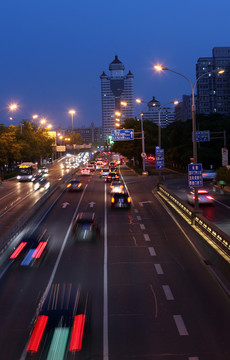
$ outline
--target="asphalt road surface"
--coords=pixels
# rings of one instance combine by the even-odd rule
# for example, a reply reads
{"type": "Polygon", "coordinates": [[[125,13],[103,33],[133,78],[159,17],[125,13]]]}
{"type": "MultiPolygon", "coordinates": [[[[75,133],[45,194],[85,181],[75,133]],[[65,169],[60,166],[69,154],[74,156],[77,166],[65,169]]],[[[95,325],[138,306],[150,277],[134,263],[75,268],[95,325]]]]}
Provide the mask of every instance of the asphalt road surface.
{"type": "Polygon", "coordinates": [[[152,191],[156,184],[156,177],[138,177],[131,171],[123,168],[122,175],[132,198],[131,210],[111,209],[108,184],[96,173],[88,177],[81,177],[84,187],[84,192],[60,192],[39,227],[48,231],[50,238],[45,254],[36,266],[22,266],[20,257],[14,261],[7,259],[0,269],[0,301],[1,333],[0,338],[1,358],[9,360],[24,359],[48,359],[53,358],[49,354],[54,328],[63,328],[71,333],[73,326],[72,313],[86,314],[82,347],[80,351],[74,352],[69,351],[70,334],[65,345],[65,355],[54,355],[53,359],[57,359],[150,360],[230,360],[229,330],[230,318],[229,298],[214,277],[207,266],[191,244],[192,230],[184,229],[166,209],[164,205],[152,191]],[[73,237],[72,223],[77,213],[82,211],[95,212],[100,228],[100,237],[91,242],[81,242],[73,237]],[[33,327],[40,313],[50,318],[49,326],[45,330],[38,351],[34,353],[27,353],[27,348],[33,327]]]}

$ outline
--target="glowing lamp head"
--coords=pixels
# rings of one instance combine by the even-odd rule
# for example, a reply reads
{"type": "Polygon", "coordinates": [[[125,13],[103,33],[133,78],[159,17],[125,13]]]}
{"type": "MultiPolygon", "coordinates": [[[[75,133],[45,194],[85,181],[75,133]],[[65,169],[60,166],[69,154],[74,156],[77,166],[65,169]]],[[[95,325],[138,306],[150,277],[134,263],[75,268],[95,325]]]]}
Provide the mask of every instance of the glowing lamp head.
{"type": "Polygon", "coordinates": [[[18,105],[16,104],[12,104],[9,106],[9,110],[13,111],[17,109],[18,105]]]}

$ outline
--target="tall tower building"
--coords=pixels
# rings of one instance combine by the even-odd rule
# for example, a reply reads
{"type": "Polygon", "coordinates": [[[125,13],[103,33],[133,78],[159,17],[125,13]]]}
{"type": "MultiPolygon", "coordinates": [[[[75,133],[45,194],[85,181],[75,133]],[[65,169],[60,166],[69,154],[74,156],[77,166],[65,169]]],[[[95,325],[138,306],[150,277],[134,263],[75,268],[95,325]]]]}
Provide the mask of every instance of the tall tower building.
{"type": "Polygon", "coordinates": [[[175,113],[174,109],[167,107],[161,107],[161,105],[159,101],[155,99],[154,95],[152,99],[147,104],[148,110],[142,112],[142,119],[151,121],[157,125],[158,125],[159,121],[159,111],[160,113],[161,128],[165,127],[171,123],[175,121],[175,113]]]}
{"type": "Polygon", "coordinates": [[[196,66],[196,78],[207,72],[220,69],[225,69],[225,74],[210,73],[200,79],[197,84],[197,113],[203,114],[207,115],[213,113],[226,114],[230,114],[230,47],[214,47],[212,53],[212,57],[203,57],[198,59],[196,66]]]}
{"type": "Polygon", "coordinates": [[[107,76],[104,70],[100,77],[101,81],[101,88],[102,110],[102,121],[103,137],[106,142],[108,135],[112,135],[112,130],[116,129],[115,112],[118,111],[121,113],[120,122],[122,124],[126,118],[134,118],[134,104],[133,83],[134,75],[129,71],[127,75],[124,75],[124,70],[125,68],[123,64],[118,58],[116,55],[115,58],[109,65],[110,76],[107,76]],[[127,106],[123,107],[121,104],[122,101],[126,102],[127,106]]]}

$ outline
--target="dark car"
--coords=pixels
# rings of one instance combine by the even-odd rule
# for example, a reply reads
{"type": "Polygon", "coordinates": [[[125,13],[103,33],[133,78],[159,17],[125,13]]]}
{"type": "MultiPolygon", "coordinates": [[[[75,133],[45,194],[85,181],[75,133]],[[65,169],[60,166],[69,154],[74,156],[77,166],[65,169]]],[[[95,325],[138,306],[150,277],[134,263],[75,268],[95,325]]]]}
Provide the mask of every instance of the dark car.
{"type": "Polygon", "coordinates": [[[50,237],[46,229],[43,230],[39,230],[31,231],[26,232],[18,245],[14,250],[10,257],[11,260],[19,259],[21,267],[22,266],[33,266],[41,257],[47,247],[48,242],[50,237]]]}
{"type": "Polygon", "coordinates": [[[131,199],[128,193],[116,193],[112,195],[111,202],[111,207],[114,208],[125,208],[130,209],[131,205],[131,199]]]}
{"type": "Polygon", "coordinates": [[[71,179],[67,185],[67,191],[82,191],[83,189],[83,184],[77,179],[72,179],[72,181],[71,179]]]}
{"type": "Polygon", "coordinates": [[[118,181],[119,181],[119,174],[118,174],[114,172],[111,172],[107,175],[106,180],[107,182],[118,181]]]}
{"type": "Polygon", "coordinates": [[[95,214],[96,213],[86,212],[81,212],[80,214],[79,212],[73,224],[72,230],[74,235],[74,239],[78,241],[91,241],[96,240],[99,235],[99,227],[96,221],[95,214]]]}

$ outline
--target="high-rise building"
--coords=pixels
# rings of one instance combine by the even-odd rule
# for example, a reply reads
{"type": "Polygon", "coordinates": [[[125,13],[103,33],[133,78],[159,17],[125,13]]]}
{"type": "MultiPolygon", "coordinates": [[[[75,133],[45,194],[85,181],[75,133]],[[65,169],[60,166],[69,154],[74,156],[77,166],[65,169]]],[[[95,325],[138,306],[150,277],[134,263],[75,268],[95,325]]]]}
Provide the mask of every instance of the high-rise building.
{"type": "Polygon", "coordinates": [[[151,121],[157,125],[159,124],[159,114],[160,112],[160,117],[161,127],[165,127],[174,121],[175,121],[175,114],[174,109],[167,107],[161,107],[161,106],[160,102],[153,97],[147,104],[148,108],[148,110],[142,112],[142,121],[147,120],[151,121]]]}
{"type": "MultiPolygon", "coordinates": [[[[184,122],[188,120],[188,119],[192,119],[192,95],[183,95],[182,98],[182,102],[179,102],[179,104],[175,106],[175,121],[180,121],[184,122]]],[[[196,102],[196,95],[195,97],[195,104],[196,102]]]]}
{"type": "Polygon", "coordinates": [[[214,47],[212,51],[212,57],[203,57],[198,59],[196,66],[196,78],[207,72],[211,72],[197,81],[197,107],[196,112],[208,115],[212,113],[226,114],[230,114],[230,47],[214,47]],[[212,70],[225,69],[225,74],[211,73],[212,70]]]}
{"type": "Polygon", "coordinates": [[[120,120],[120,124],[122,124],[126,118],[134,118],[134,106],[133,83],[134,75],[129,71],[127,75],[124,75],[124,70],[125,68],[123,64],[116,55],[115,58],[109,65],[110,76],[107,76],[104,70],[100,77],[101,81],[101,88],[102,110],[102,121],[103,137],[106,142],[108,135],[112,135],[112,131],[116,128],[115,112],[121,112],[120,120]],[[122,101],[127,103],[127,106],[122,107],[121,103],[122,101]]]}

